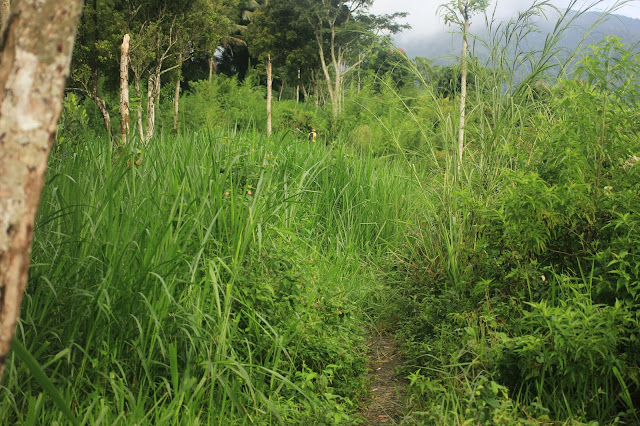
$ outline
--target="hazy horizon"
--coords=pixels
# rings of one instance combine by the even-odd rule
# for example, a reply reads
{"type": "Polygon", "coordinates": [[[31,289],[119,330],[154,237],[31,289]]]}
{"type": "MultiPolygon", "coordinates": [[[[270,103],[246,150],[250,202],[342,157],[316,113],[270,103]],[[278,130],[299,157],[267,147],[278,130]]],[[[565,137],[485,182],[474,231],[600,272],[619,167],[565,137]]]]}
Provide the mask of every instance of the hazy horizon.
{"type": "MultiPolygon", "coordinates": [[[[410,46],[436,35],[444,34],[453,30],[450,26],[445,26],[443,20],[437,13],[438,6],[446,2],[445,0],[375,0],[371,11],[378,14],[400,12],[405,12],[409,14],[404,21],[410,24],[412,28],[395,35],[394,40],[399,47],[410,46]]],[[[500,0],[491,2],[487,14],[494,14],[499,19],[507,19],[513,16],[518,12],[527,9],[534,1],[526,2],[519,0],[500,0]]],[[[615,14],[622,15],[640,20],[640,0],[635,0],[616,10],[615,14]]],[[[616,1],[604,0],[592,11],[600,11],[612,5],[616,1]]],[[[553,2],[559,7],[567,7],[569,0],[557,0],[553,2]]],[[[595,1],[584,1],[580,3],[581,8],[586,4],[593,4],[595,1]]],[[[479,15],[477,19],[484,19],[479,15]]]]}

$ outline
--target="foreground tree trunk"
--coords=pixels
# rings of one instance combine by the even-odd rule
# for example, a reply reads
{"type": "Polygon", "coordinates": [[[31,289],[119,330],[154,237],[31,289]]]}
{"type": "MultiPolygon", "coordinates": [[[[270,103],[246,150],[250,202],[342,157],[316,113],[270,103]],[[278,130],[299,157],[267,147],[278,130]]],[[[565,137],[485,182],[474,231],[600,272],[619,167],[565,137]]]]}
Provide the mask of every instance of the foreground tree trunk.
{"type": "Polygon", "coordinates": [[[16,0],[13,6],[11,18],[7,24],[2,55],[0,59],[0,379],[13,337],[23,293],[26,286],[34,223],[43,185],[47,162],[58,119],[62,109],[62,100],[65,83],[69,73],[69,67],[78,20],[82,7],[82,0],[16,0]]]}
{"type": "Polygon", "coordinates": [[[10,1],[8,0],[0,0],[0,31],[4,32],[4,26],[8,19],[10,10],[10,1]]]}
{"type": "Polygon", "coordinates": [[[266,67],[267,75],[267,135],[270,136],[272,132],[272,66],[271,55],[268,55],[267,63],[266,67]]]}
{"type": "Polygon", "coordinates": [[[120,103],[121,127],[121,139],[122,143],[126,143],[129,132],[129,52],[129,44],[130,38],[129,34],[125,34],[121,48],[120,77],[120,86],[121,90],[120,103]]]}

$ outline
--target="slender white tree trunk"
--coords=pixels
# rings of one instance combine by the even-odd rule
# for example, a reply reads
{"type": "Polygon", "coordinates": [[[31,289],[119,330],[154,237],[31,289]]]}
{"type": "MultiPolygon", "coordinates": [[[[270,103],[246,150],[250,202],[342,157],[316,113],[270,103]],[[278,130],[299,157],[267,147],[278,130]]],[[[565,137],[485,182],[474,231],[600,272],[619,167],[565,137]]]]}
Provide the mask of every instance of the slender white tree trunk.
{"type": "MultiPolygon", "coordinates": [[[[177,69],[178,76],[177,78],[174,95],[173,104],[173,133],[176,134],[178,133],[178,126],[179,104],[180,89],[181,77],[181,65],[179,65],[177,69]]],[[[183,55],[181,52],[178,56],[178,64],[182,64],[183,59],[183,55]]]]}
{"type": "Polygon", "coordinates": [[[325,77],[327,84],[327,88],[331,102],[332,106],[333,120],[337,120],[338,113],[337,104],[338,106],[337,93],[335,93],[332,79],[325,61],[325,57],[323,45],[323,41],[319,38],[317,38],[317,44],[318,42],[320,60],[323,73],[325,77]]]}
{"type": "Polygon", "coordinates": [[[459,123],[458,146],[459,155],[458,162],[458,172],[461,169],[463,160],[465,129],[466,100],[467,92],[467,63],[468,41],[467,39],[470,25],[469,17],[465,15],[462,46],[461,71],[461,82],[460,105],[460,119],[459,123]]]}
{"type": "Polygon", "coordinates": [[[297,76],[296,95],[296,103],[299,103],[300,101],[300,89],[301,83],[301,72],[300,68],[298,68],[297,72],[297,76]]]}
{"type": "Polygon", "coordinates": [[[155,87],[154,89],[156,98],[155,103],[159,108],[160,103],[161,87],[161,63],[160,66],[156,68],[155,81],[155,87]]]}
{"type": "Polygon", "coordinates": [[[282,81],[278,98],[278,101],[281,101],[282,99],[283,94],[286,84],[286,79],[282,79],[282,81]]]}
{"type": "MultiPolygon", "coordinates": [[[[137,115],[136,120],[138,130],[141,143],[145,141],[144,135],[144,131],[142,117],[142,113],[143,109],[141,101],[138,101],[137,109],[136,114],[137,115]]],[[[141,100],[141,96],[140,77],[138,73],[134,72],[134,88],[137,100],[141,100]]]]}
{"type": "Polygon", "coordinates": [[[177,134],[178,132],[179,107],[180,85],[180,79],[176,79],[175,89],[173,103],[173,134],[177,134]]]}
{"type": "Polygon", "coordinates": [[[129,34],[125,34],[121,48],[120,75],[120,103],[121,127],[121,139],[122,143],[126,143],[129,132],[129,74],[129,46],[130,38],[129,34]]]}
{"type": "Polygon", "coordinates": [[[0,58],[0,380],[13,337],[24,290],[26,286],[34,224],[43,186],[48,157],[56,129],[56,124],[62,109],[62,99],[69,68],[77,24],[82,8],[82,0],[21,0],[14,3],[12,13],[20,19],[10,19],[7,23],[3,48],[0,58]]]}
{"type": "Polygon", "coordinates": [[[155,74],[150,74],[148,79],[147,90],[147,125],[145,138],[144,140],[147,145],[153,136],[155,121],[155,95],[154,91],[155,85],[155,74]]]}
{"type": "Polygon", "coordinates": [[[267,135],[270,136],[272,132],[272,64],[271,57],[269,54],[268,57],[266,66],[267,76],[267,135]]]}

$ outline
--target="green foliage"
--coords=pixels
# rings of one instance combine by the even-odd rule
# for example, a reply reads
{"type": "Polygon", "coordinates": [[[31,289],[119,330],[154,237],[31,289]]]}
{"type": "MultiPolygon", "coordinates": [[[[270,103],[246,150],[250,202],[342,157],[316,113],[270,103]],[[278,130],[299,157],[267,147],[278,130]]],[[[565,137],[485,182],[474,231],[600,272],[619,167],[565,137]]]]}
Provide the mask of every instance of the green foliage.
{"type": "MultiPolygon", "coordinates": [[[[262,90],[256,86],[253,78],[249,75],[243,82],[218,74],[211,82],[201,81],[190,83],[190,89],[181,100],[181,107],[185,112],[181,119],[186,129],[214,128],[212,127],[245,129],[258,128],[266,124],[266,111],[264,104],[262,90]]],[[[170,107],[168,103],[164,111],[163,122],[170,123],[171,117],[170,107]]]]}
{"type": "MultiPolygon", "coordinates": [[[[321,118],[317,116],[317,112],[314,107],[306,103],[300,104],[293,101],[282,101],[275,104],[275,120],[274,127],[286,131],[298,131],[305,134],[312,129],[321,130],[320,124],[321,118]]],[[[326,133],[326,127],[322,126],[321,133],[326,133]]]]}
{"type": "Polygon", "coordinates": [[[85,136],[83,144],[68,147],[73,153],[53,152],[36,230],[30,279],[17,336],[43,371],[36,381],[26,366],[10,355],[0,398],[0,422],[11,424],[28,422],[47,424],[65,421],[51,399],[42,397],[44,376],[56,387],[63,403],[81,423],[240,423],[248,421],[270,424],[342,424],[355,422],[354,412],[365,366],[361,299],[376,289],[367,287],[376,280],[373,259],[399,236],[396,219],[403,210],[401,170],[375,167],[373,160],[361,163],[342,152],[285,135],[269,139],[248,133],[224,133],[204,131],[181,138],[159,139],[139,154],[134,146],[112,151],[110,144],[85,136]]]}
{"type": "Polygon", "coordinates": [[[71,91],[65,97],[63,101],[63,109],[58,124],[56,137],[56,141],[58,149],[79,143],[81,137],[86,130],[89,123],[89,117],[85,108],[80,103],[80,98],[71,91]]]}
{"type": "Polygon", "coordinates": [[[489,0],[448,0],[450,1],[439,6],[440,12],[443,16],[446,24],[450,23],[463,26],[465,21],[467,21],[474,14],[486,10],[489,5],[489,0]]]}
{"type": "MultiPolygon", "coordinates": [[[[0,423],[50,424],[74,417],[83,423],[355,424],[363,390],[365,323],[393,328],[404,343],[409,383],[407,424],[479,424],[638,423],[640,386],[640,231],[640,142],[638,57],[616,39],[606,39],[576,62],[576,76],[549,83],[556,41],[572,21],[565,14],[542,52],[521,52],[520,35],[531,32],[530,18],[545,11],[545,0],[498,29],[489,42],[489,59],[470,58],[465,167],[455,168],[459,81],[456,67],[437,67],[425,60],[408,61],[400,51],[381,49],[348,74],[339,117],[321,103],[327,96],[322,75],[315,74],[319,104],[286,100],[274,104],[275,135],[268,139],[256,133],[265,123],[264,92],[255,73],[242,80],[217,75],[210,81],[190,82],[180,104],[185,137],[159,138],[143,149],[133,144],[113,150],[108,142],[87,136],[86,128],[101,121],[95,106],[71,94],[66,99],[35,234],[32,266],[18,333],[27,367],[10,356],[0,399],[0,423]],[[309,143],[306,134],[316,128],[319,143],[309,143]],[[509,63],[504,51],[514,48],[516,59],[509,63]],[[71,407],[66,416],[56,407],[71,407]]],[[[284,54],[279,74],[294,82],[301,62],[311,67],[310,43],[284,54]]],[[[333,8],[300,10],[301,3],[278,2],[270,6],[292,6],[311,35],[310,16],[346,20],[345,12],[333,8]]],[[[337,31],[347,63],[372,39],[337,31]]],[[[78,77],[90,81],[90,56],[110,50],[106,44],[91,45],[83,42],[78,77]]],[[[167,85],[161,95],[161,128],[171,128],[171,91],[167,85]]],[[[285,31],[259,41],[279,43],[293,36],[285,31]]],[[[375,17],[362,13],[354,26],[376,24],[375,17]]],[[[311,94],[310,69],[301,69],[301,80],[311,94]]],[[[465,2],[471,13],[486,7],[485,2],[465,2]]],[[[116,91],[106,91],[107,105],[115,106],[116,91]]],[[[262,19],[256,3],[241,5],[262,19]]],[[[448,4],[459,20],[460,1],[448,4]]],[[[111,76],[99,78],[100,87],[109,88],[111,76]]],[[[326,27],[317,34],[328,40],[326,27]]]]}
{"type": "Polygon", "coordinates": [[[626,391],[626,384],[618,382],[618,376],[628,377],[633,374],[635,361],[620,353],[620,348],[627,346],[638,328],[638,321],[623,302],[616,302],[614,306],[598,305],[592,303],[589,297],[577,297],[561,300],[558,306],[550,306],[544,302],[530,304],[530,311],[525,311],[515,326],[516,336],[502,340],[503,359],[498,361],[498,365],[510,386],[522,393],[526,399],[536,394],[549,403],[555,399],[565,399],[572,402],[569,407],[557,406],[555,414],[561,418],[576,417],[606,421],[611,414],[617,413],[622,391],[626,391]]]}
{"type": "MultiPolygon", "coordinates": [[[[472,141],[467,149],[468,163],[459,175],[446,160],[441,174],[428,174],[414,205],[418,220],[400,255],[403,264],[395,265],[401,278],[393,289],[397,302],[399,334],[405,338],[409,365],[411,416],[419,423],[537,424],[561,422],[637,423],[639,414],[635,402],[640,391],[638,347],[639,260],[636,256],[639,202],[638,147],[638,62],[636,56],[616,39],[606,39],[580,59],[575,78],[560,80],[553,86],[519,88],[510,93],[499,92],[484,83],[469,93],[468,133],[472,141]]],[[[428,144],[437,132],[453,147],[456,130],[445,123],[455,121],[455,111],[447,118],[435,95],[432,104],[439,126],[423,130],[428,144]]],[[[501,70],[474,68],[488,81],[501,75],[501,70]]]]}

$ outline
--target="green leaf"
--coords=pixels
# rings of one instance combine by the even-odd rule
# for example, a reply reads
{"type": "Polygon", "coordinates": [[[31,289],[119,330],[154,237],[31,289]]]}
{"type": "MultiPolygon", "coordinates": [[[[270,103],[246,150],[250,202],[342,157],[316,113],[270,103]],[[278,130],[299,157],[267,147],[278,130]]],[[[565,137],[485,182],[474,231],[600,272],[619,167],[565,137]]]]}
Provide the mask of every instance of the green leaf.
{"type": "Polygon", "coordinates": [[[35,359],[19,340],[14,339],[12,343],[12,349],[20,361],[23,362],[32,375],[45,391],[52,399],[54,403],[69,421],[74,426],[79,424],[77,420],[72,413],[69,407],[62,396],[55,387],[49,378],[35,359]]]}

